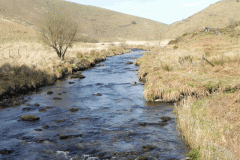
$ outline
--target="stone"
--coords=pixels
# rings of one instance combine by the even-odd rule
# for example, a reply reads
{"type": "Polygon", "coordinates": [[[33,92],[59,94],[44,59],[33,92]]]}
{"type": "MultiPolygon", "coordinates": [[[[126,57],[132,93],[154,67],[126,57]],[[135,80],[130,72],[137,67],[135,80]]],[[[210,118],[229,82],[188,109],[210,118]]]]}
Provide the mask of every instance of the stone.
{"type": "Polygon", "coordinates": [[[33,129],[36,131],[42,131],[42,129],[33,129]]]}
{"type": "Polygon", "coordinates": [[[47,125],[42,126],[43,129],[48,129],[50,127],[47,125]]]}
{"type": "Polygon", "coordinates": [[[124,63],[127,65],[133,64],[133,62],[126,62],[128,63],[124,63]]]}
{"type": "Polygon", "coordinates": [[[36,121],[40,119],[41,118],[31,115],[23,115],[23,117],[22,115],[20,119],[23,121],[36,121]]]}
{"type": "Polygon", "coordinates": [[[38,103],[33,104],[38,107],[41,105],[38,103]]]}
{"type": "Polygon", "coordinates": [[[81,75],[79,75],[79,79],[82,79],[87,78],[85,76],[81,75]]]}
{"type": "Polygon", "coordinates": [[[53,107],[47,106],[46,105],[45,109],[53,109],[53,107]]]}
{"type": "Polygon", "coordinates": [[[139,122],[138,124],[142,126],[147,126],[149,124],[146,122],[139,122]]]}
{"type": "Polygon", "coordinates": [[[78,108],[72,108],[68,111],[73,112],[75,112],[79,110],[78,108]]]}
{"type": "Polygon", "coordinates": [[[45,109],[39,109],[39,112],[46,112],[48,110],[44,108],[45,109]]]}
{"type": "Polygon", "coordinates": [[[69,84],[74,84],[76,82],[69,82],[69,84]]]}
{"type": "Polygon", "coordinates": [[[53,94],[53,91],[48,91],[47,94],[49,95],[53,94]]]}
{"type": "Polygon", "coordinates": [[[56,97],[54,97],[53,100],[62,100],[62,98],[56,97]]]}
{"type": "Polygon", "coordinates": [[[82,137],[81,133],[80,135],[59,135],[59,139],[62,140],[71,139],[69,138],[78,137],[82,137]]]}
{"type": "Polygon", "coordinates": [[[173,118],[170,117],[164,116],[160,118],[162,121],[162,122],[166,122],[171,120],[173,118]]]}
{"type": "Polygon", "coordinates": [[[60,123],[65,122],[65,120],[56,120],[55,123],[60,123]]]}
{"type": "Polygon", "coordinates": [[[22,111],[28,111],[32,109],[28,107],[27,107],[25,108],[23,108],[22,111]]]}
{"type": "Polygon", "coordinates": [[[141,155],[143,156],[138,157],[138,160],[148,160],[148,157],[141,155]]]}
{"type": "Polygon", "coordinates": [[[99,93],[95,93],[92,95],[97,96],[101,96],[103,95],[99,93]]]}
{"type": "Polygon", "coordinates": [[[9,154],[13,153],[13,150],[9,150],[3,149],[5,150],[0,150],[0,154],[9,154]]]}
{"type": "Polygon", "coordinates": [[[138,83],[134,81],[130,83],[132,84],[130,85],[136,85],[138,83]]]}
{"type": "Polygon", "coordinates": [[[156,148],[155,146],[148,145],[144,145],[143,147],[142,145],[142,150],[140,151],[144,152],[147,152],[152,150],[156,148]]]}

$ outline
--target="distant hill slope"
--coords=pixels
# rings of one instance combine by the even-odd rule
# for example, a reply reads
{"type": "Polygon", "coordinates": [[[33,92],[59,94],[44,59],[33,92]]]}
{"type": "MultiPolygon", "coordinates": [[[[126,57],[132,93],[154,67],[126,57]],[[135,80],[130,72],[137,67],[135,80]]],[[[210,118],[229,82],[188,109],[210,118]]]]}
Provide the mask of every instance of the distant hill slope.
{"type": "Polygon", "coordinates": [[[74,3],[61,0],[0,0],[0,15],[6,19],[15,21],[22,24],[22,25],[34,28],[37,28],[39,23],[43,16],[46,11],[46,5],[53,5],[60,10],[64,10],[72,15],[78,25],[81,32],[77,37],[82,37],[104,41],[129,40],[149,40],[155,38],[156,32],[160,32],[159,34],[166,32],[170,27],[170,25],[165,24],[150,20],[117,12],[111,11],[109,10],[91,6],[82,5],[74,3]]]}
{"type": "Polygon", "coordinates": [[[187,32],[192,32],[201,30],[206,27],[208,26],[212,28],[224,28],[229,25],[235,21],[240,21],[240,2],[237,2],[237,0],[223,0],[211,5],[205,9],[182,21],[178,23],[174,23],[173,28],[165,34],[166,37],[170,37],[173,38],[181,35],[187,32]]]}

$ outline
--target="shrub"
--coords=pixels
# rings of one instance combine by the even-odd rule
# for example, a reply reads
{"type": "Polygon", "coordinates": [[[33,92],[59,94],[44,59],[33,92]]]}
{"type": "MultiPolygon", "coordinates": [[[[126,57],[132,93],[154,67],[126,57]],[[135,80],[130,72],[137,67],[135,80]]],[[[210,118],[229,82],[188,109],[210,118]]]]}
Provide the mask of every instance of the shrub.
{"type": "Polygon", "coordinates": [[[176,45],[172,48],[176,50],[177,48],[178,50],[178,45],[177,47],[176,45]]]}
{"type": "Polygon", "coordinates": [[[170,67],[170,65],[164,64],[166,65],[162,66],[162,69],[169,72],[170,71],[174,70],[172,69],[174,68],[170,67]]]}

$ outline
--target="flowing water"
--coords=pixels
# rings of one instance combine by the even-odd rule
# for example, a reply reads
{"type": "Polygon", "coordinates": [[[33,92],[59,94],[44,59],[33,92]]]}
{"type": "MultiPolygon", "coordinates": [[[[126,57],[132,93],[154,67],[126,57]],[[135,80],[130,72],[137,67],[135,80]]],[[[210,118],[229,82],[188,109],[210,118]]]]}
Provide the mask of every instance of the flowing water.
{"type": "Polygon", "coordinates": [[[149,159],[186,159],[185,155],[188,151],[184,143],[177,132],[175,118],[172,113],[173,105],[162,103],[152,103],[146,102],[142,96],[145,86],[138,81],[137,72],[133,70],[139,69],[133,64],[126,65],[126,63],[134,61],[134,57],[138,58],[142,56],[142,51],[139,50],[131,53],[109,58],[101,64],[105,65],[81,72],[87,77],[84,79],[69,79],[59,82],[52,86],[43,87],[36,93],[24,96],[24,99],[29,100],[24,105],[0,110],[0,150],[7,152],[6,154],[0,154],[0,159],[24,159],[28,160],[37,159],[80,159],[89,160],[106,159],[133,160],[145,156],[149,159]],[[20,121],[21,115],[34,115],[41,118],[37,121],[20,121]],[[49,90],[54,92],[50,95],[46,94],[49,90]],[[70,111],[71,108],[76,108],[74,113],[70,111]],[[167,120],[160,118],[167,115],[167,120]],[[138,82],[134,85],[130,83],[134,81],[138,82]],[[34,105],[39,102],[40,106],[34,105]]]}

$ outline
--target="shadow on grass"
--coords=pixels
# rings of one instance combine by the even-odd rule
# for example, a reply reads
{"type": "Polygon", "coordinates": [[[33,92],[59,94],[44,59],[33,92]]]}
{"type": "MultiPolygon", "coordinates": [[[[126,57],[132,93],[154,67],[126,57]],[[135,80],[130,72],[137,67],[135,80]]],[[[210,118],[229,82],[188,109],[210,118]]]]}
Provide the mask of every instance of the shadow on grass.
{"type": "Polygon", "coordinates": [[[0,67],[0,100],[6,99],[15,96],[28,93],[29,91],[33,91],[37,89],[42,86],[53,84],[55,80],[54,76],[48,75],[47,73],[34,68],[29,68],[29,67],[25,65],[19,66],[12,66],[8,63],[6,63],[0,67]]]}

